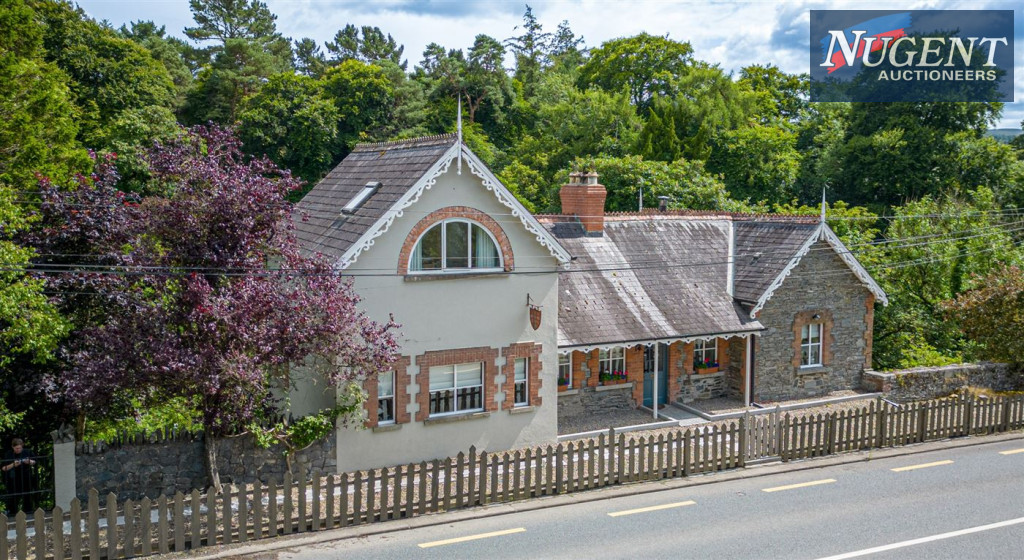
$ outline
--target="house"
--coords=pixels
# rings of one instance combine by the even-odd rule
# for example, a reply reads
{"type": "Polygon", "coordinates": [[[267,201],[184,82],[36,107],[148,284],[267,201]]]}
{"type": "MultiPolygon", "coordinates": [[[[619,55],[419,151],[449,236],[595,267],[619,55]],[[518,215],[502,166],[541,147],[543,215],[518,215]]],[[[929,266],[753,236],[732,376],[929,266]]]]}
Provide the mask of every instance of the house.
{"type": "MultiPolygon", "coordinates": [[[[342,471],[449,456],[471,447],[494,450],[551,442],[556,438],[557,302],[558,271],[571,257],[454,134],[401,141],[359,145],[299,202],[294,232],[305,251],[324,254],[353,279],[363,310],[373,319],[386,322],[391,314],[400,326],[401,359],[393,371],[365,382],[367,430],[337,429],[338,469],[342,471]],[[531,323],[530,306],[540,312],[540,322],[531,323]]],[[[292,414],[302,415],[333,406],[336,395],[297,367],[293,373],[292,414]]]]}
{"type": "Polygon", "coordinates": [[[752,403],[821,395],[833,390],[859,387],[862,370],[870,368],[874,304],[888,304],[885,294],[821,217],[650,210],[637,213],[604,214],[605,190],[594,173],[573,173],[560,192],[563,216],[539,216],[550,233],[574,256],[572,266],[560,274],[558,341],[559,350],[560,408],[565,413],[587,413],[609,407],[652,406],[669,402],[728,396],[752,403]]]}
{"type": "MultiPolygon", "coordinates": [[[[454,134],[358,146],[299,203],[295,232],[305,251],[324,254],[352,279],[366,313],[373,319],[400,323],[401,358],[393,371],[365,381],[367,430],[337,429],[337,466],[341,471],[450,456],[470,448],[497,450],[555,441],[559,409],[569,414],[727,395],[750,401],[781,400],[859,386],[862,369],[869,367],[874,302],[886,303],[885,295],[824,222],[816,217],[754,216],[715,212],[648,211],[632,214],[604,214],[605,190],[594,173],[574,173],[561,191],[563,216],[532,216],[454,134]]],[[[301,416],[333,405],[337,396],[299,366],[292,371],[292,413],[301,416]]]]}

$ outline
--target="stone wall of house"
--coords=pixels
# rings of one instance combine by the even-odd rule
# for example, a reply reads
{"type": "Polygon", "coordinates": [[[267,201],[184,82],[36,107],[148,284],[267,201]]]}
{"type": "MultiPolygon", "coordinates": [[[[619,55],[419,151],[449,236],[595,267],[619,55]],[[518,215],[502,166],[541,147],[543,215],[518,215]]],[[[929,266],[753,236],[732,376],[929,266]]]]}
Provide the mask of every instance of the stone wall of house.
{"type": "Polygon", "coordinates": [[[949,395],[968,386],[981,387],[999,391],[1024,390],[1024,373],[1014,370],[1010,365],[1002,363],[983,362],[975,364],[959,364],[937,367],[922,367],[884,372],[869,370],[865,371],[863,379],[863,387],[868,390],[885,393],[888,399],[901,402],[929,399],[949,395]]]}
{"type": "MultiPolygon", "coordinates": [[[[177,490],[186,493],[194,489],[205,489],[209,484],[204,467],[203,435],[185,434],[166,438],[153,438],[147,441],[137,440],[113,445],[91,442],[79,442],[75,444],[75,483],[77,496],[83,500],[87,499],[89,489],[95,488],[102,497],[112,491],[122,499],[138,499],[144,496],[155,498],[161,495],[173,495],[177,490]]],[[[281,481],[288,469],[281,446],[264,449],[256,447],[250,435],[221,439],[218,443],[218,463],[222,483],[239,483],[281,481]]],[[[315,471],[332,472],[336,469],[337,457],[335,450],[335,437],[328,438],[296,453],[292,472],[297,476],[301,474],[308,475],[315,471]]]]}
{"type": "Polygon", "coordinates": [[[725,386],[723,395],[732,398],[742,400],[744,396],[744,384],[745,376],[747,339],[741,338],[729,339],[725,350],[725,354],[727,359],[726,368],[725,386]]]}
{"type": "Polygon", "coordinates": [[[754,401],[761,402],[819,396],[835,390],[858,388],[861,384],[861,374],[870,360],[871,328],[874,298],[824,240],[818,241],[775,292],[760,312],[758,319],[767,329],[756,338],[754,378],[755,382],[754,401]],[[822,321],[826,326],[823,351],[824,361],[821,367],[800,367],[799,321],[822,321]]]}

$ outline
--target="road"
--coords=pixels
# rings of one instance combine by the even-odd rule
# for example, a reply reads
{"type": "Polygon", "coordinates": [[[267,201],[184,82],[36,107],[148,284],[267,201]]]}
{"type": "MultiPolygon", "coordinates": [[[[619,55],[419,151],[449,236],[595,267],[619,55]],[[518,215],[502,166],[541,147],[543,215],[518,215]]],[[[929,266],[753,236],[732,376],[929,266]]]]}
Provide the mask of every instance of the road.
{"type": "Polygon", "coordinates": [[[456,558],[521,559],[544,558],[696,558],[733,559],[861,557],[877,559],[1024,558],[1024,439],[979,445],[677,489],[550,508],[305,546],[258,556],[278,560],[456,558]]]}

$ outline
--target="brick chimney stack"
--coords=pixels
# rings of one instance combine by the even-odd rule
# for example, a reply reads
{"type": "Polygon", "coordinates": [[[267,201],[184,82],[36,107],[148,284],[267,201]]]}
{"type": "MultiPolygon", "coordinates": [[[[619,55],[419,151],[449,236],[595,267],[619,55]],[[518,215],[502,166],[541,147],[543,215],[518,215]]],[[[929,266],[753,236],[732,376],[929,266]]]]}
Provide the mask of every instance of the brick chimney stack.
{"type": "Polygon", "coordinates": [[[603,235],[604,209],[607,193],[606,188],[598,182],[598,174],[592,171],[586,173],[570,172],[568,184],[563,185],[560,191],[562,214],[577,216],[587,234],[598,236],[603,235]]]}

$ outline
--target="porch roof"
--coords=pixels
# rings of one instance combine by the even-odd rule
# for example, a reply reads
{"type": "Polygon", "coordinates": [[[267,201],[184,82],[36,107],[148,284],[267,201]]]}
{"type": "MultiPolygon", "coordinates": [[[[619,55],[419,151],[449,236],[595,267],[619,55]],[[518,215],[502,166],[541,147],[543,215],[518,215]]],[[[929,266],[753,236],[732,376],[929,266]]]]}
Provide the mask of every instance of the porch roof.
{"type": "Polygon", "coordinates": [[[575,259],[570,268],[560,273],[558,346],[562,348],[589,349],[618,345],[715,338],[719,336],[745,336],[764,329],[759,322],[751,318],[729,293],[729,217],[702,216],[671,219],[606,219],[602,237],[585,236],[579,223],[554,219],[541,220],[575,259]]]}

